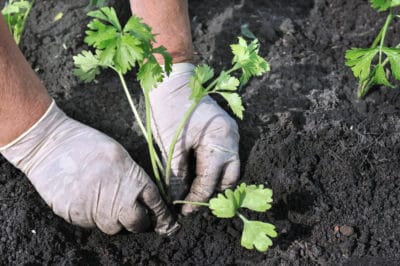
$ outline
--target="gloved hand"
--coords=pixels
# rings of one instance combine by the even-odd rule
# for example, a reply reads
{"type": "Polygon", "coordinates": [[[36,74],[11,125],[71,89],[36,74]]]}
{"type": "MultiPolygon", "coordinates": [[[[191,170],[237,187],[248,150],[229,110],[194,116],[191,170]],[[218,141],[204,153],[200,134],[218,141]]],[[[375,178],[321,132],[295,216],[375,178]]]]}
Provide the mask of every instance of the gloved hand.
{"type": "MultiPolygon", "coordinates": [[[[182,133],[177,143],[173,157],[172,164],[171,191],[173,199],[180,199],[188,193],[185,200],[206,202],[217,188],[223,190],[234,185],[240,176],[240,162],[238,152],[239,137],[237,124],[213,99],[207,96],[200,103],[193,113],[182,133]],[[196,176],[189,190],[188,163],[188,155],[193,148],[196,159],[196,176]]],[[[174,65],[172,73],[154,89],[150,93],[150,99],[153,120],[152,125],[156,141],[162,151],[164,159],[167,157],[169,146],[179,124],[192,102],[190,99],[191,89],[188,84],[194,68],[191,63],[179,63],[174,65]]],[[[185,204],[182,208],[182,214],[187,215],[198,208],[192,205],[185,204]]]]}
{"type": "Polygon", "coordinates": [[[1,154],[15,166],[24,172],[42,197],[55,213],[71,223],[86,227],[92,227],[96,226],[102,231],[108,234],[115,234],[123,228],[133,232],[144,231],[150,223],[146,206],[154,212],[156,219],[156,225],[155,230],[160,234],[171,234],[179,228],[161,198],[155,185],[148,176],[131,158],[125,149],[114,140],[96,130],[82,124],[70,118],[58,108],[53,101],[48,110],[39,121],[20,137],[0,150],[1,154]]]}

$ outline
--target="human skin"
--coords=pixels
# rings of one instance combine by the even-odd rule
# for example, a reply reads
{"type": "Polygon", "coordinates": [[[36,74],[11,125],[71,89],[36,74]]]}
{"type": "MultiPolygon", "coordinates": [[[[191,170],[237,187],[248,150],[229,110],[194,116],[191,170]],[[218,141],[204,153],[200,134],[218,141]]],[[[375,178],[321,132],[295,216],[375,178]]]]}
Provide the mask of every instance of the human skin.
{"type": "Polygon", "coordinates": [[[46,111],[50,105],[51,99],[47,91],[18,48],[13,39],[2,16],[0,16],[0,126],[0,147],[5,145],[15,139],[32,126],[46,111]]]}
{"type": "MultiPolygon", "coordinates": [[[[188,0],[130,0],[132,13],[137,16],[143,18],[143,22],[147,24],[152,28],[152,32],[156,35],[155,38],[158,46],[164,46],[173,58],[173,63],[187,62],[191,62],[193,58],[193,48],[188,9],[188,0]]],[[[160,64],[164,63],[163,58],[158,55],[157,59],[160,64]]]]}

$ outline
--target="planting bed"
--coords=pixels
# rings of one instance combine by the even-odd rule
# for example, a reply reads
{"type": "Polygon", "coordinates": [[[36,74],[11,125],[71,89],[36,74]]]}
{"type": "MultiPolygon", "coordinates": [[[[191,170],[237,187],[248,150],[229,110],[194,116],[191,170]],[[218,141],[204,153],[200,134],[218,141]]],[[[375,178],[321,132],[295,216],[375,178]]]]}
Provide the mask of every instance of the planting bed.
{"type": "MultiPolygon", "coordinates": [[[[266,214],[251,214],[256,218],[276,224],[279,235],[271,249],[264,253],[246,250],[240,246],[241,220],[218,220],[205,210],[181,220],[182,230],[172,238],[163,238],[152,232],[137,234],[123,232],[115,236],[107,236],[96,229],[87,230],[68,224],[53,214],[48,206],[40,198],[26,177],[0,157],[0,264],[111,265],[226,265],[400,265],[400,172],[400,91],[396,89],[376,89],[364,100],[356,99],[356,82],[350,70],[344,66],[344,51],[351,47],[367,47],[379,30],[385,18],[370,8],[368,0],[252,0],[236,1],[190,0],[190,10],[197,62],[206,62],[219,69],[229,66],[231,57],[229,46],[240,33],[240,25],[247,23],[261,43],[261,54],[269,60],[273,71],[260,79],[253,79],[242,92],[246,109],[244,120],[239,122],[241,141],[242,180],[248,183],[265,183],[274,190],[274,207],[266,214]]],[[[150,173],[151,169],[146,151],[147,147],[131,114],[117,78],[113,73],[107,72],[94,84],[82,84],[72,74],[72,57],[85,47],[82,40],[88,19],[85,14],[86,1],[36,1],[28,21],[21,47],[25,55],[59,105],[71,116],[112,136],[128,149],[134,159],[150,173]],[[53,22],[53,18],[60,12],[65,13],[61,20],[53,22]]],[[[126,19],[129,15],[128,1],[110,1],[126,19]]],[[[142,112],[144,107],[139,87],[132,76],[130,83],[142,112]]],[[[390,27],[389,40],[395,42],[399,31],[390,27]]]]}

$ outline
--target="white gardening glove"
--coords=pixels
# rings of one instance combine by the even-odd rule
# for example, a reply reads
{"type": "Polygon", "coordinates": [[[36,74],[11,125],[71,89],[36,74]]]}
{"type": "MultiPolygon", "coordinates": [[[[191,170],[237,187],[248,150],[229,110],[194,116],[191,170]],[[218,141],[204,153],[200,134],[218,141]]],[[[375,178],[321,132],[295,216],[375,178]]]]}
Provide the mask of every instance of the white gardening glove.
{"type": "MultiPolygon", "coordinates": [[[[188,123],[182,133],[176,145],[172,163],[171,191],[173,199],[180,199],[186,196],[185,200],[206,202],[211,196],[216,188],[222,190],[234,185],[240,176],[240,162],[238,152],[239,137],[237,124],[214,100],[207,96],[200,103],[193,113],[188,123]],[[188,173],[188,155],[193,148],[196,159],[196,175],[190,187],[188,173]]],[[[179,124],[192,102],[190,99],[191,89],[188,85],[193,72],[194,66],[188,63],[174,64],[172,73],[154,89],[150,93],[150,98],[153,120],[153,130],[155,138],[162,151],[165,161],[172,138],[179,124]]],[[[194,205],[185,204],[182,208],[182,214],[187,215],[196,209],[194,205]]]]}
{"type": "Polygon", "coordinates": [[[84,125],[66,116],[56,105],[54,101],[43,116],[33,127],[13,142],[0,149],[1,154],[15,166],[24,172],[42,197],[55,213],[63,218],[68,222],[85,227],[92,227],[96,226],[102,231],[108,234],[115,234],[123,228],[133,232],[144,231],[150,224],[148,213],[146,207],[154,212],[156,219],[156,231],[161,234],[171,234],[179,228],[161,198],[155,185],[144,171],[133,161],[125,149],[115,141],[97,130],[84,125]]]}

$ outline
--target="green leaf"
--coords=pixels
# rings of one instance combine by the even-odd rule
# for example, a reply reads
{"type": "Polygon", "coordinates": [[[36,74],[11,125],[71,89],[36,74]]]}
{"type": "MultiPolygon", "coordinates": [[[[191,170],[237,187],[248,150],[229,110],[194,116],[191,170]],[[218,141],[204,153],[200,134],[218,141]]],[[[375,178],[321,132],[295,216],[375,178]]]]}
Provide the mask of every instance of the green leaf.
{"type": "Polygon", "coordinates": [[[31,8],[31,3],[28,1],[9,1],[0,12],[4,15],[18,14],[16,15],[24,16],[26,11],[31,8]]]}
{"type": "Polygon", "coordinates": [[[243,119],[243,114],[244,108],[243,106],[241,96],[240,98],[239,94],[230,92],[218,92],[228,103],[230,107],[233,112],[238,118],[243,119]]]}
{"type": "Polygon", "coordinates": [[[137,78],[140,82],[141,86],[143,89],[145,93],[147,93],[156,86],[157,82],[161,82],[163,77],[162,74],[162,69],[160,65],[158,64],[154,58],[148,60],[145,64],[141,66],[138,73],[137,78]]]}
{"type": "Polygon", "coordinates": [[[366,49],[354,48],[350,50],[347,50],[345,56],[346,61],[345,65],[351,67],[351,68],[355,77],[359,78],[362,82],[363,81],[368,78],[370,74],[371,64],[373,59],[378,52],[378,48],[368,48],[366,49]]]}
{"type": "Polygon", "coordinates": [[[107,4],[106,2],[108,1],[104,0],[90,0],[89,7],[103,7],[107,4]]]}
{"type": "Polygon", "coordinates": [[[222,91],[235,91],[237,90],[240,83],[238,79],[228,74],[224,71],[222,71],[218,79],[217,86],[216,84],[215,91],[219,90],[222,91]]]}
{"type": "Polygon", "coordinates": [[[109,23],[113,26],[119,31],[122,31],[121,25],[117,16],[115,9],[110,7],[102,7],[101,9],[94,11],[89,12],[88,15],[89,16],[101,20],[105,21],[109,23]]]}
{"type": "Polygon", "coordinates": [[[19,44],[24,30],[26,20],[34,2],[35,1],[10,0],[5,2],[6,3],[1,12],[8,27],[13,36],[13,37],[17,44],[19,44]]]}
{"type": "MultiPolygon", "coordinates": [[[[163,55],[167,63],[166,70],[170,70],[170,58],[164,47],[160,47],[153,50],[151,43],[154,39],[150,27],[142,23],[140,18],[133,16],[129,19],[123,30],[114,9],[108,7],[104,7],[99,10],[89,12],[88,15],[94,18],[88,25],[85,41],[88,44],[101,51],[100,56],[100,64],[112,66],[117,71],[123,74],[130,70],[139,62],[139,65],[144,65],[153,55],[153,53],[159,53],[163,55]]],[[[153,72],[146,75],[141,71],[141,77],[147,76],[142,82],[147,86],[154,83],[148,77],[156,77],[155,73],[158,72],[159,67],[151,66],[153,62],[145,65],[145,69],[153,72]]]]}
{"type": "Polygon", "coordinates": [[[259,44],[257,39],[253,40],[249,45],[242,37],[238,37],[239,40],[237,44],[232,44],[231,49],[234,56],[232,63],[236,66],[240,67],[242,70],[242,75],[240,81],[242,85],[246,84],[251,77],[256,76],[260,76],[266,72],[270,71],[270,67],[267,61],[258,55],[259,49],[259,44]]]}
{"type": "Polygon", "coordinates": [[[104,66],[112,66],[114,65],[113,61],[115,53],[115,49],[114,46],[110,46],[104,50],[97,50],[98,57],[99,61],[99,65],[104,66]]]}
{"type": "Polygon", "coordinates": [[[167,51],[165,47],[161,46],[160,47],[154,48],[153,51],[154,54],[159,54],[163,57],[164,61],[164,70],[167,75],[169,75],[172,70],[172,58],[168,52],[167,51]]]}
{"type": "Polygon", "coordinates": [[[236,212],[240,205],[242,196],[240,190],[235,190],[235,192],[234,193],[231,189],[227,189],[224,194],[220,193],[216,196],[218,197],[212,198],[209,202],[209,207],[214,215],[217,217],[222,218],[231,218],[235,216],[236,212]]]}
{"type": "Polygon", "coordinates": [[[99,74],[100,73],[99,66],[99,62],[98,57],[89,51],[82,51],[82,53],[75,56],[73,58],[75,66],[73,73],[79,77],[85,82],[89,82],[93,80],[94,80],[95,76],[99,74]]]}
{"type": "Polygon", "coordinates": [[[205,83],[211,79],[214,75],[214,70],[210,67],[207,65],[200,65],[195,67],[194,72],[190,79],[189,83],[189,87],[192,89],[192,93],[190,98],[195,100],[199,100],[207,94],[206,90],[203,85],[205,83]]]}
{"type": "Polygon", "coordinates": [[[391,7],[400,6],[400,0],[392,0],[391,3],[391,7]]]}
{"type": "Polygon", "coordinates": [[[192,77],[191,75],[189,82],[189,86],[192,90],[192,92],[190,98],[192,100],[199,100],[207,94],[206,90],[205,89],[196,77],[193,75],[192,77]]]}
{"type": "Polygon", "coordinates": [[[385,11],[390,8],[392,7],[399,6],[400,4],[400,0],[370,0],[371,4],[371,6],[379,11],[385,11]]]}
{"type": "Polygon", "coordinates": [[[129,35],[124,35],[122,36],[121,37],[121,43],[124,48],[128,54],[129,58],[128,58],[130,67],[135,65],[135,61],[142,61],[144,57],[144,52],[142,46],[142,42],[129,35]]]}
{"type": "Polygon", "coordinates": [[[258,221],[244,220],[244,227],[241,240],[241,245],[248,249],[254,249],[254,247],[259,251],[263,252],[267,250],[273,244],[270,237],[274,238],[278,235],[275,230],[275,226],[271,224],[258,221]]]}
{"type": "Polygon", "coordinates": [[[198,65],[194,70],[194,74],[201,84],[203,84],[210,80],[214,75],[214,70],[210,67],[207,65],[198,65]]]}
{"type": "Polygon", "coordinates": [[[84,40],[87,44],[92,46],[98,49],[103,49],[108,48],[111,46],[115,46],[118,38],[118,32],[116,28],[115,28],[111,25],[107,25],[97,19],[93,19],[93,20],[89,22],[88,26],[89,30],[86,31],[86,36],[84,40]]]}
{"type": "Polygon", "coordinates": [[[115,54],[114,57],[114,62],[115,68],[123,74],[130,70],[134,67],[137,61],[141,62],[144,56],[143,51],[140,45],[142,43],[136,39],[128,35],[124,35],[117,39],[115,54]]]}
{"type": "Polygon", "coordinates": [[[164,47],[160,47],[153,49],[151,42],[154,41],[154,37],[149,26],[143,23],[139,17],[132,16],[122,29],[114,8],[105,7],[98,10],[89,12],[88,15],[94,18],[89,23],[86,33],[85,42],[89,45],[95,48],[98,55],[99,65],[110,67],[123,75],[137,65],[141,66],[137,77],[143,85],[146,92],[155,86],[157,82],[161,81],[163,71],[161,67],[154,58],[154,54],[158,53],[163,56],[165,63],[164,71],[168,74],[171,70],[172,59],[164,47]]]}
{"type": "Polygon", "coordinates": [[[272,203],[273,199],[272,198],[273,193],[271,189],[267,188],[264,188],[264,185],[251,185],[247,186],[247,185],[243,183],[239,186],[243,188],[244,192],[243,194],[244,196],[241,204],[240,207],[247,208],[254,211],[260,212],[264,212],[272,207],[270,203],[272,203]]]}
{"type": "Polygon", "coordinates": [[[385,70],[382,64],[379,64],[375,66],[373,78],[374,84],[385,85],[383,86],[393,87],[393,86],[388,80],[386,76],[385,70]]]}
{"type": "Polygon", "coordinates": [[[387,10],[390,6],[391,2],[391,0],[370,0],[371,4],[371,6],[375,9],[380,10],[378,11],[383,11],[387,10]]]}
{"type": "Polygon", "coordinates": [[[123,32],[128,33],[134,36],[144,42],[154,42],[155,40],[150,28],[147,24],[143,23],[141,18],[134,16],[132,16],[128,21],[124,27],[123,32]]]}
{"type": "Polygon", "coordinates": [[[386,55],[388,57],[393,75],[397,80],[400,80],[400,48],[388,48],[384,47],[382,50],[386,55]]]}
{"type": "Polygon", "coordinates": [[[244,227],[241,241],[241,245],[249,249],[255,248],[260,251],[264,251],[268,249],[268,247],[272,245],[272,241],[269,237],[276,237],[277,233],[274,226],[272,224],[256,221],[249,220],[241,214],[236,211],[242,207],[257,211],[265,211],[271,207],[270,203],[272,202],[272,191],[269,189],[265,189],[263,185],[247,185],[244,182],[233,191],[230,189],[225,190],[224,194],[220,193],[209,201],[209,207],[214,215],[220,218],[230,218],[238,215],[244,223],[244,227]]]}

